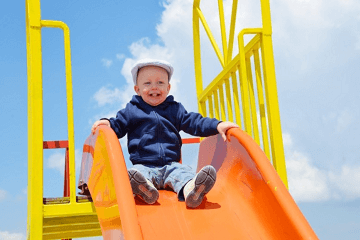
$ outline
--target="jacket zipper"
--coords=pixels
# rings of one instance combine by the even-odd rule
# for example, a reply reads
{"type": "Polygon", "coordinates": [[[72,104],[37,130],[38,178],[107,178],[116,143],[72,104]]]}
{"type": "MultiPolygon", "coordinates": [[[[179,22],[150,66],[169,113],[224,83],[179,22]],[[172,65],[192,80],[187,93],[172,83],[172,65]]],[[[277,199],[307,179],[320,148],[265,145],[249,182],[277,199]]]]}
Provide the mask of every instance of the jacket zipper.
{"type": "MultiPolygon", "coordinates": [[[[160,147],[159,152],[159,154],[161,159],[164,160],[163,158],[164,156],[164,151],[161,143],[159,143],[159,149],[160,147]]],[[[154,113],[158,121],[158,138],[159,138],[161,130],[160,129],[160,120],[157,113],[154,111],[154,113]]]]}

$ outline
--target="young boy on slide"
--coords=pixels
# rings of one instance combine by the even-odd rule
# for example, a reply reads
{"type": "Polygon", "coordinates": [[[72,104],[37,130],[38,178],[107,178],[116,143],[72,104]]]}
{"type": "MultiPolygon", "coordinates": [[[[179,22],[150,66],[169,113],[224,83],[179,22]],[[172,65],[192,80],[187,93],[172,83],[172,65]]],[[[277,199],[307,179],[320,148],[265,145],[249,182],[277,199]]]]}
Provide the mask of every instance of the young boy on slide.
{"type": "Polygon", "coordinates": [[[134,89],[136,93],[126,107],[117,113],[116,118],[104,119],[95,122],[92,128],[93,134],[99,125],[107,125],[114,130],[119,139],[128,134],[128,149],[133,167],[128,172],[133,193],[149,204],[153,204],[158,200],[159,194],[158,189],[169,187],[176,191],[179,201],[185,201],[187,207],[195,208],[200,205],[204,197],[214,186],[216,179],[216,169],[210,165],[203,167],[196,175],[189,166],[180,164],[182,142],[179,132],[183,131],[194,136],[205,137],[220,133],[226,142],[225,134],[228,129],[239,126],[231,122],[222,122],[214,118],[202,117],[199,113],[187,112],[182,104],[175,101],[172,95],[168,95],[171,87],[170,80],[174,70],[170,63],[160,60],[145,59],[136,63],[131,71],[134,83],[134,89]]]}

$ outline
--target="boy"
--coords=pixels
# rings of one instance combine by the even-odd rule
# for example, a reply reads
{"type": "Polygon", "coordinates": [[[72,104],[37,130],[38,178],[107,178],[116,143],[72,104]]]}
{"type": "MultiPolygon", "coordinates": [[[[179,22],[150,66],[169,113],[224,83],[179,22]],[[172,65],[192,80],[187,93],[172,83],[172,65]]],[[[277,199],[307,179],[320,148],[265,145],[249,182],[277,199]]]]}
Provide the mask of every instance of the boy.
{"type": "Polygon", "coordinates": [[[106,125],[112,128],[119,139],[128,133],[128,148],[130,159],[134,166],[128,171],[133,193],[143,199],[146,203],[151,204],[155,203],[159,196],[157,189],[171,187],[177,194],[179,200],[185,200],[186,206],[194,209],[200,205],[206,193],[210,191],[216,182],[216,170],[210,165],[203,167],[196,176],[190,167],[179,163],[181,156],[181,138],[179,134],[181,130],[193,135],[205,137],[220,133],[226,142],[225,132],[230,128],[239,126],[230,122],[221,122],[216,119],[205,118],[197,113],[187,112],[181,103],[175,102],[173,96],[168,96],[171,86],[169,82],[173,73],[173,67],[166,61],[145,59],[138,62],[131,70],[134,83],[134,89],[136,93],[126,107],[118,112],[116,118],[104,119],[95,122],[92,128],[93,134],[99,125],[106,125]]]}

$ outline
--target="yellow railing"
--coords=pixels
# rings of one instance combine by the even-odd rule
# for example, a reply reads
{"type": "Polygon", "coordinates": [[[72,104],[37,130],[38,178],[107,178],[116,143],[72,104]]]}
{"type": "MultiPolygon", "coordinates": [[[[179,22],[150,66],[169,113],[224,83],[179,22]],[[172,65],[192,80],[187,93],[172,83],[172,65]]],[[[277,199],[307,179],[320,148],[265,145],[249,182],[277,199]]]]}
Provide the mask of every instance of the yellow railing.
{"type": "Polygon", "coordinates": [[[233,0],[229,37],[227,39],[222,0],[218,0],[219,18],[222,46],[222,53],[218,46],[212,33],[200,8],[200,0],[195,0],[193,6],[193,23],[194,51],[196,86],[199,111],[202,115],[235,122],[251,136],[261,146],[287,187],[287,178],[283,145],[276,84],[273,52],[272,48],[270,11],[269,0],[261,0],[261,6],[263,27],[244,29],[238,35],[239,53],[232,58],[233,51],[235,23],[238,0],[233,0]],[[200,37],[200,21],[208,37],[223,69],[211,82],[207,87],[203,88],[200,37]],[[245,34],[255,35],[245,46],[244,39],[245,34]]]}

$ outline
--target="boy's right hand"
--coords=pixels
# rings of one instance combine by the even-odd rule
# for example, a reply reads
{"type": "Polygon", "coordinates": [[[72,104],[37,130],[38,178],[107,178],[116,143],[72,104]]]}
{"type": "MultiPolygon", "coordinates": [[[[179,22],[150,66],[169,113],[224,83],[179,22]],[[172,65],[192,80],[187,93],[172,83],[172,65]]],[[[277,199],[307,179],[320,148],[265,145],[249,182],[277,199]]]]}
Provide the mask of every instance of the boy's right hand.
{"type": "Polygon", "coordinates": [[[91,129],[92,134],[95,134],[95,132],[98,126],[101,125],[105,125],[109,127],[111,127],[110,122],[108,120],[102,119],[104,120],[99,120],[94,123],[91,129]]]}

